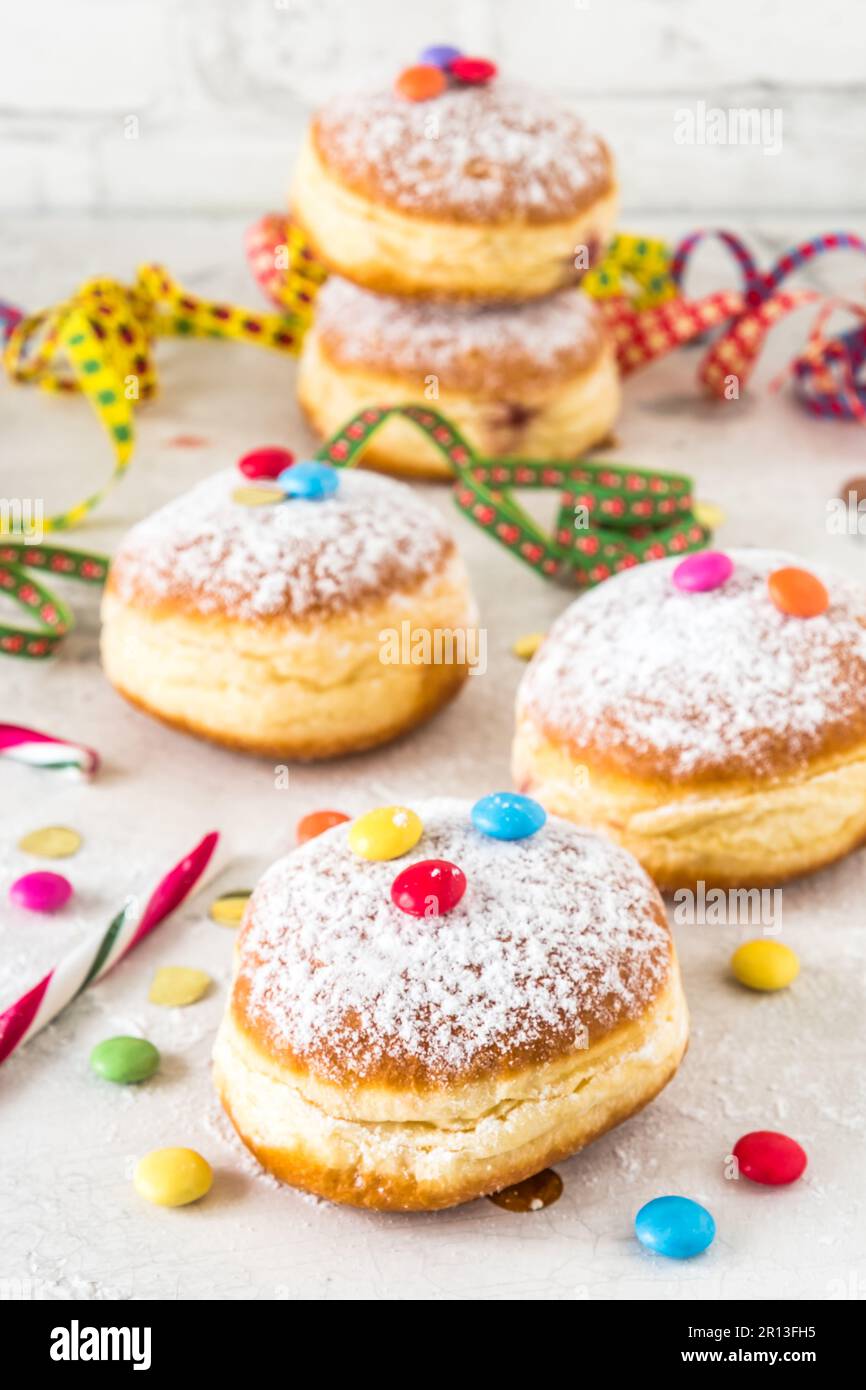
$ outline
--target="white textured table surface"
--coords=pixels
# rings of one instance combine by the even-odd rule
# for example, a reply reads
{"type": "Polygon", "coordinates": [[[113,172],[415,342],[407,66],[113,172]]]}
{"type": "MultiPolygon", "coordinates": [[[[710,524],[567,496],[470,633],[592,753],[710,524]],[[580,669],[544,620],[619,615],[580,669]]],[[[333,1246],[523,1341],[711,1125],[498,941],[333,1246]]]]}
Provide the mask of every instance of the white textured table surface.
{"type": "MultiPolygon", "coordinates": [[[[584,1299],[866,1297],[863,1040],[866,854],[784,890],[784,936],[801,954],[802,974],[792,989],[777,996],[754,996],[731,983],[725,967],[742,928],[681,927],[676,932],[693,1019],[691,1048],[676,1080],[650,1108],[560,1168],[566,1187],[559,1203],[539,1214],[511,1215],[484,1201],[441,1215],[380,1217],[315,1203],[261,1176],[233,1139],[211,1093],[207,1059],[228,983],[233,933],[207,920],[208,889],[0,1071],[0,1296],[162,1298],[584,1299]],[[686,1193],[709,1205],[718,1223],[718,1240],[703,1257],[681,1264],[650,1256],[632,1238],[632,1217],[643,1201],[666,1192],[686,1193]],[[170,1142],[198,1147],[217,1170],[212,1194],[196,1207],[174,1211],[147,1207],[131,1188],[130,1167],[143,1151],[170,1142]],[[802,1140],[811,1158],[805,1180],[776,1192],[724,1179],[723,1159],[741,1132],[778,1127],[802,1140]],[[87,1052],[105,1036],[140,1031],[161,1047],[165,1065],[156,1080],[137,1089],[112,1087],[88,1073],[87,1052]],[[150,975],[160,963],[202,966],[216,981],[208,998],[187,1010],[165,1011],[146,1002],[150,975]]],[[[489,636],[490,670],[471,681],[453,708],[410,739],[377,753],[324,766],[292,769],[287,790],[277,789],[273,769],[167,731],[124,705],[102,679],[97,660],[97,597],[69,586],[80,628],[50,665],[1,660],[2,717],[78,738],[103,752],[105,772],[90,786],[4,763],[0,864],[0,1007],[73,941],[102,926],[129,890],[144,889],[209,827],[222,829],[228,860],[219,886],[243,886],[290,844],[298,816],[325,805],[355,810],[436,790],[476,795],[507,784],[512,697],[523,667],[509,652],[516,635],[545,627],[569,596],[526,573],[455,514],[454,525],[472,572],[489,636]],[[8,907],[7,883],[34,864],[14,847],[25,830],[48,823],[70,823],[85,834],[84,849],[65,866],[76,885],[75,909],[43,922],[8,907]]],[[[615,458],[693,472],[702,497],[721,504],[728,516],[721,543],[781,545],[862,576],[866,548],[826,529],[826,504],[844,478],[865,471],[863,430],[811,421],[786,394],[770,397],[762,386],[806,333],[804,321],[777,331],[755,386],[742,400],[719,406],[702,400],[694,382],[697,353],[684,351],[628,382],[615,458]]],[[[258,442],[305,443],[293,401],[294,364],[256,349],[190,341],[160,345],[161,396],[138,413],[139,448],[129,476],[72,542],[109,551],[129,523],[258,442]],[[208,441],[196,449],[171,443],[185,433],[208,441]]],[[[239,252],[241,223],[151,221],[11,224],[0,252],[0,294],[32,308],[65,295],[89,273],[129,275],[142,260],[162,260],[195,291],[256,304],[239,252]]],[[[91,489],[108,471],[107,446],[83,403],[0,386],[3,495],[44,495],[51,510],[91,489]]],[[[842,258],[815,271],[825,283],[854,290],[862,269],[842,258]]],[[[814,227],[750,233],[764,256],[814,227]]],[[[707,288],[732,281],[707,258],[702,278],[707,288]]],[[[428,489],[445,512],[452,511],[446,490],[428,489]]],[[[677,235],[684,226],[646,227],[677,235]]]]}

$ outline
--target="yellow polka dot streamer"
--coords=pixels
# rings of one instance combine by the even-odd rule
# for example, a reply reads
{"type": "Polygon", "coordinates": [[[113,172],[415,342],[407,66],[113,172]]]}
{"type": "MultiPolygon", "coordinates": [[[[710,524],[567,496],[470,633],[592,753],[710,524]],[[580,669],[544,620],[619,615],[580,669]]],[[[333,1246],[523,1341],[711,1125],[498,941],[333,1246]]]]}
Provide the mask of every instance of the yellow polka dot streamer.
{"type": "Polygon", "coordinates": [[[114,456],[114,473],[103,488],[44,521],[45,530],[62,530],[77,525],[99,504],[128,468],[134,448],[134,408],[139,402],[152,398],[158,389],[153,347],[159,337],[202,337],[247,342],[296,356],[310,319],[311,305],[298,297],[296,309],[277,314],[260,314],[238,306],[205,300],[188,292],[159,265],[142,265],[132,287],[107,278],[94,278],[82,285],[68,301],[17,320],[10,332],[1,360],[11,382],[36,385],[49,392],[80,392],[85,395],[109,438],[114,456]]]}
{"type": "Polygon", "coordinates": [[[614,236],[600,264],[587,272],[581,281],[581,289],[596,299],[607,299],[619,296],[627,296],[636,310],[650,308],[677,297],[679,291],[671,273],[672,252],[665,242],[624,232],[614,236]]]}

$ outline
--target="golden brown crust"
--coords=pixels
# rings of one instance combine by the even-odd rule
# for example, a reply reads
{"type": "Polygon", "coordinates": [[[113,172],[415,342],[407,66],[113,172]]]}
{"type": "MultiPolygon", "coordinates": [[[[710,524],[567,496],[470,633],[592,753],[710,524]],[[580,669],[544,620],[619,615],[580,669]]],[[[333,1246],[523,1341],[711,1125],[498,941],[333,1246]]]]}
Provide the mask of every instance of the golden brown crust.
{"type": "Polygon", "coordinates": [[[580,117],[540,95],[500,82],[488,86],[451,92],[432,103],[414,104],[387,92],[360,93],[337,99],[313,117],[310,134],[316,154],[330,174],[363,199],[429,221],[494,224],[516,220],[536,225],[564,220],[586,210],[613,188],[613,160],[605,142],[587,129],[580,117]]]}
{"type": "Polygon", "coordinates": [[[469,672],[476,613],[462,564],[455,554],[443,571],[406,592],[360,603],[354,609],[312,622],[298,623],[284,617],[247,623],[221,614],[190,614],[181,603],[163,602],[157,609],[124,600],[110,588],[103,601],[102,660],[108,678],[129,701],[173,726],[245,752],[287,758],[320,759],[373,747],[402,734],[430,716],[456,694],[469,672]],[[414,635],[450,631],[464,634],[464,649],[455,646],[452,660],[437,664],[404,664],[384,660],[383,635],[409,618],[414,635]]]}
{"type": "Polygon", "coordinates": [[[290,1148],[263,1145],[236,1120],[227,1088],[219,1088],[220,1101],[241,1140],[265,1169],[286,1184],[331,1202],[369,1210],[403,1212],[444,1210],[498,1192],[574,1155],[616,1126],[635,1115],[653,1101],[675,1075],[683,1054],[673,1057],[650,1089],[636,1102],[627,1094],[596,1123],[581,1127],[579,1140],[573,1133],[557,1142],[535,1139],[495,1162],[485,1161],[483,1178],[474,1167],[460,1180],[434,1186],[407,1167],[400,1172],[366,1173],[358,1168],[338,1168],[322,1163],[301,1139],[290,1148]]]}
{"type": "Polygon", "coordinates": [[[372,294],[333,276],[318,295],[315,330],[320,350],[332,365],[378,373],[406,382],[408,395],[420,393],[426,381],[435,376],[438,387],[487,398],[522,398],[538,390],[553,390],[596,366],[606,345],[603,319],[596,303],[578,290],[565,290],[521,305],[424,303],[400,297],[372,294]]]}
{"type": "Polygon", "coordinates": [[[214,1049],[214,1084],[240,1136],[266,1168],[285,1181],[327,1199],[380,1210],[435,1210],[502,1189],[573,1153],[645,1106],[674,1075],[687,1045],[689,1019],[675,962],[664,988],[638,1017],[620,1025],[595,1045],[564,1059],[479,1083],[453,1083],[422,1093],[358,1084],[348,1089],[312,1082],[272,1062],[237,1027],[230,1014],[223,1020],[214,1049]]]}
{"type": "Polygon", "coordinates": [[[130,705],[158,720],[165,726],[234,751],[271,760],[285,758],[300,762],[323,761],[364,753],[407,735],[450,703],[460,692],[469,674],[467,666],[432,668],[410,716],[406,715],[378,724],[374,732],[359,733],[355,730],[325,736],[304,734],[303,723],[299,720],[292,735],[279,738],[247,732],[228,733],[203,724],[190,715],[169,714],[123,686],[121,676],[113,681],[116,690],[130,705]]]}
{"type": "Polygon", "coordinates": [[[698,776],[691,783],[614,772],[584,753],[578,761],[570,750],[525,720],[518,723],[512,758],[514,780],[519,790],[540,800],[552,812],[605,833],[636,856],[664,893],[702,883],[706,889],[770,888],[829,866],[862,845],[866,836],[866,741],[843,754],[817,758],[789,774],[772,777],[742,776],[709,785],[698,776]]]}
{"type": "MultiPolygon", "coordinates": [[[[606,347],[593,367],[561,383],[539,386],[515,380],[513,390],[487,397],[441,386],[436,399],[437,407],[483,457],[541,460],[570,459],[580,456],[608,434],[618,412],[621,398],[619,378],[612,352],[606,347]]],[[[315,325],[305,341],[298,377],[298,397],[302,408],[317,432],[327,439],[348,418],[371,406],[426,404],[423,382],[352,367],[337,366],[321,352],[315,325]]],[[[407,420],[393,416],[375,437],[373,447],[361,462],[375,468],[422,477],[453,477],[447,458],[407,420]]]]}

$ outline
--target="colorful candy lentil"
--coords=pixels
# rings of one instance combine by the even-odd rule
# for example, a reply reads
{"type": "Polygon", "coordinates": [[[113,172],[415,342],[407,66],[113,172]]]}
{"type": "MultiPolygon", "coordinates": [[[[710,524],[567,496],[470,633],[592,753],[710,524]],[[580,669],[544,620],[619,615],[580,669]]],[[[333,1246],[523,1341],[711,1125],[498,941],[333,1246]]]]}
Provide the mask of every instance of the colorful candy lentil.
{"type": "Polygon", "coordinates": [[[153,978],[148,996],[149,1002],[166,1007],[182,1007],[196,1002],[204,996],[211,984],[211,979],[205,972],[187,967],[168,966],[158,969],[153,978]]]}
{"type": "Polygon", "coordinates": [[[737,1161],[740,1174],[752,1181],[764,1185],[775,1186],[791,1184],[801,1177],[807,1165],[807,1155],[799,1143],[782,1133],[771,1131],[755,1131],[742,1136],[735,1145],[732,1152],[737,1161]]]}
{"type": "Polygon", "coordinates": [[[453,45],[432,45],[424,49],[419,56],[419,64],[423,66],[433,66],[447,71],[452,63],[461,57],[461,51],[453,45]]]}
{"type": "Polygon", "coordinates": [[[301,845],[339,824],[347,822],[350,818],[342,812],[330,810],[322,810],[310,813],[302,818],[298,823],[296,830],[297,845],[301,845]]]}
{"type": "Polygon", "coordinates": [[[408,853],[419,841],[423,832],[423,825],[417,814],[408,808],[394,805],[376,808],[355,820],[348,831],[348,844],[353,853],[363,859],[373,861],[388,861],[408,853]]]}
{"type": "Polygon", "coordinates": [[[789,616],[807,619],[823,614],[829,606],[829,595],[825,586],[814,574],[797,567],[784,567],[773,572],[767,580],[771,599],[779,611],[789,616]]]}
{"type": "Polygon", "coordinates": [[[445,860],[431,859],[412,864],[398,874],[392,885],[391,894],[393,903],[404,912],[417,917],[439,917],[452,910],[464,896],[467,884],[465,876],[459,866],[445,860]]]}
{"type": "Polygon", "coordinates": [[[19,840],[17,847],[26,853],[43,858],[61,858],[70,857],[76,853],[81,846],[82,838],[78,832],[68,827],[60,826],[48,826],[30,832],[19,840]]]}
{"type": "Polygon", "coordinates": [[[315,461],[306,461],[293,465],[278,475],[277,482],[288,498],[312,501],[320,501],[332,496],[337,492],[339,485],[339,474],[334,468],[327,464],[315,461]]]}
{"type": "Polygon", "coordinates": [[[474,826],[484,835],[501,840],[520,840],[535,834],[546,823],[547,815],[540,803],[529,797],[512,792],[499,792],[483,797],[472,806],[471,817],[474,826]]]}
{"type": "Polygon", "coordinates": [[[730,962],[733,973],[740,983],[754,990],[766,992],[772,992],[788,987],[799,974],[800,964],[796,953],[784,943],[770,939],[759,938],[742,944],[734,953],[730,962]]]}
{"type": "Polygon", "coordinates": [[[400,97],[413,102],[423,102],[438,96],[447,89],[447,77],[439,66],[427,63],[422,63],[404,69],[398,76],[395,82],[395,91],[400,97]]]}
{"type": "Polygon", "coordinates": [[[278,446],[267,446],[249,452],[238,461],[238,468],[243,475],[252,480],[263,479],[273,479],[295,463],[293,452],[278,446]]]}
{"type": "Polygon", "coordinates": [[[37,913],[53,913],[62,908],[71,898],[73,891],[71,883],[62,875],[48,871],[37,871],[22,876],[13,882],[9,890],[10,899],[18,906],[37,913]]]}
{"type": "Polygon", "coordinates": [[[498,70],[495,64],[489,60],[461,55],[452,61],[448,68],[452,77],[463,83],[470,85],[485,85],[495,78],[498,70]]]}
{"type": "Polygon", "coordinates": [[[675,586],[683,592],[708,592],[720,587],[730,578],[733,571],[733,562],[725,553],[716,551],[701,551],[690,555],[679,563],[674,569],[672,577],[675,586]]]}
{"type": "Polygon", "coordinates": [[[199,1200],[209,1191],[213,1180],[212,1168],[203,1157],[193,1149],[182,1147],[170,1147],[152,1151],[139,1160],[134,1173],[133,1184],[139,1195],[155,1205],[174,1207],[186,1205],[199,1200]]]}
{"type": "Polygon", "coordinates": [[[226,926],[238,926],[242,920],[251,892],[249,889],[231,890],[221,895],[210,904],[209,915],[213,921],[226,926]]]}
{"type": "Polygon", "coordinates": [[[126,1036],[118,1036],[99,1043],[91,1050],[89,1062],[92,1070],[102,1078],[116,1084],[137,1084],[152,1077],[159,1068],[160,1056],[158,1049],[146,1039],[126,1036]]]}
{"type": "Polygon", "coordinates": [[[707,1209],[691,1199],[676,1195],[667,1195],[651,1200],[640,1209],[635,1219],[635,1229],[638,1240],[646,1247],[656,1253],[675,1259],[691,1258],[705,1250],[713,1241],[716,1231],[714,1219],[707,1209]]]}

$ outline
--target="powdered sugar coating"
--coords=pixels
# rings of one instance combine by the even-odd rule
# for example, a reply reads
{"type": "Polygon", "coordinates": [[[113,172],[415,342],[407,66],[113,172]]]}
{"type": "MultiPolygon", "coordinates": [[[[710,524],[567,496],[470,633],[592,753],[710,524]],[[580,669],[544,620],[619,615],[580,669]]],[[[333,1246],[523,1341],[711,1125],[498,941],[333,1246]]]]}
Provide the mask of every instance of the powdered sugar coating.
{"type": "Polygon", "coordinates": [[[521,217],[533,222],[552,221],[578,213],[612,186],[611,157],[602,140],[588,129],[577,114],[552,102],[547,96],[501,80],[486,86],[456,88],[429,102],[407,102],[389,89],[341,95],[316,115],[313,128],[314,143],[326,162],[352,190],[377,197],[403,212],[464,221],[490,223],[521,217]]]}
{"type": "Polygon", "coordinates": [[[596,360],[604,343],[602,320],[595,303],[578,289],[569,289],[522,304],[470,303],[419,300],[373,293],[332,275],[317,296],[316,332],[331,357],[344,364],[423,380],[428,373],[436,373],[442,386],[470,390],[482,388],[494,390],[511,382],[550,377],[584,369],[596,360]]]}
{"type": "Polygon", "coordinates": [[[596,755],[624,771],[687,778],[699,773],[717,776],[775,774],[798,765],[828,747],[866,737],[866,591],[847,580],[783,552],[729,550],[735,571],[722,587],[703,593],[682,593],[671,581],[678,558],[645,564],[604,583],[573,603],[555,624],[524,676],[518,698],[518,717],[527,717],[556,739],[567,741],[577,755],[596,755]],[[774,607],[766,583],[770,573],[789,564],[809,569],[825,582],[831,599],[827,613],[809,620],[786,616],[774,607]]]}
{"type": "Polygon", "coordinates": [[[471,825],[469,802],[446,798],[414,803],[425,830],[416,848],[397,862],[359,861],[348,848],[346,825],[336,827],[274,864],[260,882],[249,905],[234,996],[235,1013],[278,1058],[288,1053],[320,1076],[346,1085],[378,1076],[436,1084],[455,1076],[480,1075],[578,1050],[624,1020],[639,1017],[667,979],[672,949],[661,903],[647,876],[628,852],[553,817],[535,836],[507,843],[484,836],[471,825]],[[400,911],[390,900],[390,885],[401,868],[427,858],[444,858],[461,866],[469,882],[463,900],[442,918],[415,918],[400,911]]]}
{"type": "Polygon", "coordinates": [[[199,613],[229,613],[248,620],[290,614],[298,618],[324,611],[339,612],[370,597],[413,589],[428,576],[436,574],[455,547],[441,515],[407,486],[366,472],[344,469],[336,496],[320,502],[293,500],[273,505],[250,507],[234,501],[231,493],[246,481],[236,470],[227,470],[210,477],[135,526],[123,540],[113,563],[109,584],[122,599],[156,604],[172,599],[199,613]]]}

